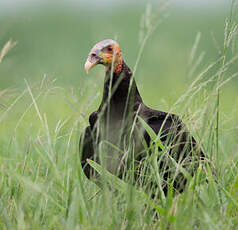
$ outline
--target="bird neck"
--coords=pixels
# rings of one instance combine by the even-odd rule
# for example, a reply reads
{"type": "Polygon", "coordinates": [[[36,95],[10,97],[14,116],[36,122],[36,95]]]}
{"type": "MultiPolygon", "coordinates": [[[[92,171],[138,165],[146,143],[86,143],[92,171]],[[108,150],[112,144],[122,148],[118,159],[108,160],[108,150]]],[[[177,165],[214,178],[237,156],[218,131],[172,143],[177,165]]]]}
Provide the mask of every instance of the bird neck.
{"type": "Polygon", "coordinates": [[[142,100],[138,91],[135,80],[132,77],[132,73],[131,71],[124,61],[122,61],[120,71],[111,73],[111,71],[106,71],[102,103],[101,103],[100,107],[101,109],[103,105],[110,105],[110,111],[113,112],[113,111],[117,113],[117,115],[121,115],[121,113],[124,113],[126,107],[130,108],[133,107],[133,111],[137,109],[135,105],[140,103],[142,100]]]}

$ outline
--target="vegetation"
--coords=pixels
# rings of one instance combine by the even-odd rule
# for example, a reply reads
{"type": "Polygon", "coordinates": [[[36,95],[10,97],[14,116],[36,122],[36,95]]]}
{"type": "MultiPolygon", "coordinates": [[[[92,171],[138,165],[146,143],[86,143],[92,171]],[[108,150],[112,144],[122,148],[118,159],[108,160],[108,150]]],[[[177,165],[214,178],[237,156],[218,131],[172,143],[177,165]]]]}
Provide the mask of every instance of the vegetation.
{"type": "MultiPolygon", "coordinates": [[[[27,9],[0,15],[0,189],[0,229],[213,229],[238,229],[238,184],[237,129],[238,125],[237,112],[237,63],[238,59],[236,6],[233,0],[230,10],[213,10],[209,9],[199,12],[174,9],[169,10],[163,5],[146,7],[145,13],[140,5],[136,8],[132,8],[121,6],[108,12],[108,8],[98,11],[86,7],[79,9],[71,9],[59,5],[57,9],[48,7],[27,9]],[[102,189],[86,179],[80,166],[78,140],[88,121],[88,115],[97,108],[101,96],[104,73],[104,69],[96,68],[86,78],[82,67],[92,44],[109,37],[118,39],[125,58],[134,71],[140,92],[147,104],[156,109],[174,112],[180,115],[201,145],[210,162],[200,167],[195,176],[190,178],[184,193],[174,196],[172,190],[167,197],[160,195],[153,198],[141,187],[119,179],[107,172],[93,161],[89,163],[102,175],[105,182],[102,189]]],[[[152,173],[151,178],[158,181],[158,175],[152,173]]]]}

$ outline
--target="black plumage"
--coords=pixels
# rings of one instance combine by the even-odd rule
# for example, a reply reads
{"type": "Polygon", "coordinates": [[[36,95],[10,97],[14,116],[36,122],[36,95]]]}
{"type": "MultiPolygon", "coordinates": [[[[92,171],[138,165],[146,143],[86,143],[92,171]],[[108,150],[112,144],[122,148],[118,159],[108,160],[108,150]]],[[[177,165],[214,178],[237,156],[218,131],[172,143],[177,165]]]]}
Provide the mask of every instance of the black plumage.
{"type": "MultiPolygon", "coordinates": [[[[133,79],[131,71],[124,61],[122,61],[120,71],[114,72],[109,68],[106,69],[106,73],[102,100],[98,110],[92,113],[89,118],[89,124],[81,138],[80,147],[82,167],[87,177],[91,178],[94,173],[93,169],[87,164],[87,159],[92,159],[101,162],[108,170],[121,176],[126,169],[129,162],[125,163],[126,159],[139,165],[151,151],[146,151],[146,149],[151,143],[151,138],[137,117],[141,117],[153,130],[156,134],[160,133],[160,139],[164,146],[168,146],[165,152],[168,154],[158,155],[159,169],[162,173],[163,184],[163,188],[166,193],[170,176],[172,178],[171,173],[175,173],[176,169],[170,170],[171,164],[169,164],[168,155],[192,174],[194,173],[204,155],[197,144],[195,140],[189,133],[186,127],[177,115],[151,109],[144,104],[137,88],[135,80],[133,79]],[[134,155],[130,156],[129,146],[133,149],[134,155]],[[104,155],[103,161],[99,156],[100,150],[104,155]],[[117,146],[120,150],[112,146],[117,146]]],[[[186,182],[186,179],[181,172],[171,181],[175,189],[182,191],[186,182]]],[[[136,168],[135,179],[140,177],[141,165],[136,168]]]]}

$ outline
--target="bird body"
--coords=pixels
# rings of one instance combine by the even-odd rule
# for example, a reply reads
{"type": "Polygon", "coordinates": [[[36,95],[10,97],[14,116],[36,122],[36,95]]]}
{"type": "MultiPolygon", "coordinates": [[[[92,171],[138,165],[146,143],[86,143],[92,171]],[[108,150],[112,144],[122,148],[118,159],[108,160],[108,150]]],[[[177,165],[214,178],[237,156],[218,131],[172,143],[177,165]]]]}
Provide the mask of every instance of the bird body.
{"type": "MultiPolygon", "coordinates": [[[[183,163],[185,168],[185,164],[191,164],[195,149],[197,161],[205,155],[199,149],[195,140],[189,133],[183,123],[177,115],[151,109],[144,104],[137,87],[131,71],[124,61],[119,47],[118,43],[112,40],[105,40],[96,44],[91,51],[85,65],[86,72],[91,68],[97,64],[103,64],[106,68],[106,73],[103,92],[103,97],[99,108],[89,116],[89,124],[81,138],[80,147],[81,145],[82,159],[81,157],[82,166],[87,177],[91,178],[94,172],[87,163],[87,159],[93,159],[102,163],[110,172],[120,174],[122,170],[126,154],[130,154],[128,150],[129,146],[133,146],[134,156],[126,156],[131,161],[140,163],[145,156],[145,145],[150,147],[151,137],[141,123],[138,118],[139,117],[144,120],[147,124],[159,137],[163,144],[169,146],[167,153],[178,162],[183,163]],[[105,156],[100,158],[100,152],[105,156]]],[[[168,179],[169,171],[169,165],[160,162],[159,168],[165,168],[163,179],[168,179]]],[[[174,180],[173,186],[179,190],[184,187],[184,183],[174,180]]]]}
{"type": "MultiPolygon", "coordinates": [[[[93,112],[89,117],[89,124],[91,125],[86,128],[87,137],[84,137],[85,141],[89,140],[87,148],[85,144],[84,145],[82,159],[83,167],[87,168],[85,171],[86,175],[90,178],[89,166],[83,164],[87,164],[86,160],[89,158],[95,157],[95,150],[100,141],[105,140],[110,143],[119,147],[119,148],[123,148],[123,144],[124,140],[129,138],[130,131],[137,111],[139,107],[142,103],[142,100],[140,96],[134,80],[129,91],[132,73],[125,63],[123,61],[121,73],[113,73],[111,79],[111,71],[106,71],[102,101],[97,111],[93,112]],[[94,150],[91,149],[92,143],[94,143],[94,150]],[[110,100],[107,99],[111,93],[110,100]]],[[[112,159],[106,164],[108,170],[115,173],[119,164],[122,154],[120,154],[114,149],[107,146],[107,148],[103,150],[112,156],[107,156],[107,158],[112,159]]]]}

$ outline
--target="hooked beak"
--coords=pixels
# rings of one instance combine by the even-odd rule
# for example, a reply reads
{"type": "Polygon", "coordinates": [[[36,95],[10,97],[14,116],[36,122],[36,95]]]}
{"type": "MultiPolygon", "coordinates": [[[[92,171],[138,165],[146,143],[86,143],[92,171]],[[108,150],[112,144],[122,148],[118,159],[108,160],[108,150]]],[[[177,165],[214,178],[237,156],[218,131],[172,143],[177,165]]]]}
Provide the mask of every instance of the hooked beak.
{"type": "Polygon", "coordinates": [[[100,54],[99,52],[101,52],[97,49],[98,50],[94,49],[89,53],[89,55],[87,59],[84,67],[87,74],[88,72],[88,71],[96,65],[100,63],[101,59],[100,54]]]}
{"type": "Polygon", "coordinates": [[[99,60],[94,62],[91,62],[90,58],[88,58],[86,62],[84,67],[87,74],[88,74],[88,71],[92,68],[99,63],[99,60]]]}

